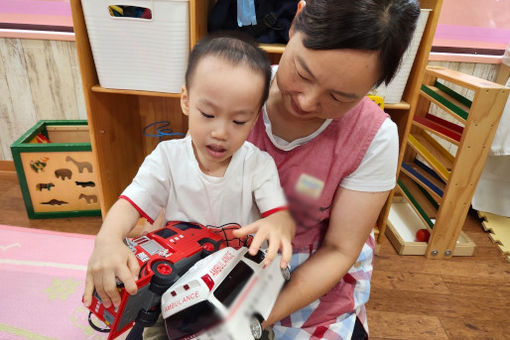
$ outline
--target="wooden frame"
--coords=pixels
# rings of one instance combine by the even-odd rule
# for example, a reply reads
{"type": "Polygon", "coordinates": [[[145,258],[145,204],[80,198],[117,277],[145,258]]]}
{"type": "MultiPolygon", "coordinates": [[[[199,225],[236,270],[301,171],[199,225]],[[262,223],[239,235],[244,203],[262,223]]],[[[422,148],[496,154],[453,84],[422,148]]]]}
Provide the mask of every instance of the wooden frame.
{"type": "MultiPolygon", "coordinates": [[[[438,207],[435,223],[428,225],[431,235],[426,247],[420,246],[418,251],[429,258],[442,259],[457,255],[460,246],[458,242],[465,219],[479,178],[481,174],[494,136],[510,90],[498,84],[469,75],[439,67],[427,67],[423,87],[441,89],[433,95],[426,91],[421,92],[408,140],[408,147],[405,151],[404,170],[400,177],[401,181],[405,176],[418,186],[428,186],[424,191],[429,192],[438,207]],[[420,123],[429,113],[431,103],[435,104],[464,124],[463,129],[456,130],[460,133],[460,140],[454,142],[458,147],[455,156],[448,153],[432,136],[430,130],[433,126],[425,126],[420,123]],[[416,161],[417,155],[424,159],[430,168],[430,172],[434,173],[446,184],[438,191],[437,185],[428,185],[424,178],[410,170],[409,164],[416,161]],[[472,90],[474,94],[473,101],[468,100],[447,87],[444,81],[472,90]],[[421,136],[420,140],[414,136],[421,136]]],[[[398,231],[393,226],[387,230],[388,237],[400,253],[405,254],[402,250],[406,243],[397,235],[398,231]]],[[[426,200],[414,200],[411,204],[422,216],[427,204],[426,200]]],[[[449,137],[435,130],[435,136],[451,142],[449,137]]],[[[417,254],[416,248],[410,253],[417,254]]],[[[430,207],[426,213],[430,214],[430,207]]],[[[409,194],[404,191],[404,196],[409,194]]]]}
{"type": "MultiPolygon", "coordinates": [[[[423,9],[431,9],[425,29],[413,65],[402,99],[404,105],[385,105],[385,110],[391,117],[398,127],[400,149],[398,162],[397,175],[398,176],[404,156],[404,151],[407,144],[407,140],[418,101],[420,88],[428,61],[436,28],[439,18],[443,0],[420,0],[420,7],[423,9]]],[[[379,215],[376,225],[376,241],[379,246],[382,241],[382,238],[385,233],[392,201],[396,188],[390,194],[386,202],[379,215]]]]}

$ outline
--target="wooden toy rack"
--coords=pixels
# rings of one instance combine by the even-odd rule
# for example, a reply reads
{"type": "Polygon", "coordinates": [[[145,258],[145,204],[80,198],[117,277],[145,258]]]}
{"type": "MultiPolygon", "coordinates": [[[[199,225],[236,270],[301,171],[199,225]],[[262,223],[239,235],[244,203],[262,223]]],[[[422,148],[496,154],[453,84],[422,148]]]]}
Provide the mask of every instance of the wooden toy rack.
{"type": "Polygon", "coordinates": [[[498,84],[445,68],[428,66],[426,70],[414,116],[409,121],[407,140],[396,192],[389,215],[386,234],[394,246],[401,255],[424,255],[430,258],[438,259],[449,258],[454,255],[469,256],[473,254],[475,245],[461,230],[463,226],[477,182],[480,176],[510,90],[498,84]],[[416,231],[424,227],[431,233],[428,242],[416,242],[413,238],[416,231]],[[472,101],[453,90],[454,86],[469,90],[474,94],[472,101]],[[431,113],[431,102],[440,108],[450,119],[431,113]],[[456,152],[449,151],[445,145],[456,145],[456,152]]]}

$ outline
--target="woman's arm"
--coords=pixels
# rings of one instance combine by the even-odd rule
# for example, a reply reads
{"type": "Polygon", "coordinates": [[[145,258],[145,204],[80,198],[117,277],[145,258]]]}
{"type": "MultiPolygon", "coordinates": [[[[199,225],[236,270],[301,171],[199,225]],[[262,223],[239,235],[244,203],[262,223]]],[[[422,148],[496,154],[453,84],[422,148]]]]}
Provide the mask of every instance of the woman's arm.
{"type": "Polygon", "coordinates": [[[368,192],[353,191],[339,187],[334,199],[329,226],[322,245],[310,258],[292,273],[291,279],[281,292],[270,315],[262,326],[266,327],[284,318],[314,301],[332,289],[342,278],[346,274],[358,257],[364,244],[367,239],[388,196],[389,191],[372,193],[368,192]]]}
{"type": "Polygon", "coordinates": [[[122,281],[128,293],[135,294],[137,290],[136,281],[139,270],[139,266],[135,256],[125,245],[123,241],[129,232],[136,224],[140,216],[138,212],[130,203],[123,199],[119,199],[111,208],[108,213],[95,240],[94,248],[88,263],[83,300],[86,307],[91,304],[92,293],[95,288],[105,307],[109,307],[112,302],[117,307],[120,303],[120,296],[116,286],[116,276],[122,281]]]}

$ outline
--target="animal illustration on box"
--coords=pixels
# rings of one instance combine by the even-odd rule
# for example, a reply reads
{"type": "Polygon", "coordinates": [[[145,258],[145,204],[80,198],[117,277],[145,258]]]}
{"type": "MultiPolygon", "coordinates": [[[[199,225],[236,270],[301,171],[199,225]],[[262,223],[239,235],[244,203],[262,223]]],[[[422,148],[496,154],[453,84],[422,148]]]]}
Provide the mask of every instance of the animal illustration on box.
{"type": "Polygon", "coordinates": [[[79,199],[83,199],[82,198],[86,200],[87,204],[97,203],[97,196],[95,195],[87,195],[82,193],[81,195],[80,193],[79,199]]]}
{"type": "Polygon", "coordinates": [[[30,161],[30,167],[37,173],[39,173],[39,171],[43,172],[47,164],[47,162],[49,159],[48,157],[44,157],[39,160],[35,160],[30,161]]]}
{"type": "Polygon", "coordinates": [[[68,202],[63,201],[56,199],[52,199],[49,201],[45,202],[41,202],[41,204],[51,205],[54,206],[52,205],[57,205],[68,204],[68,202]]]}
{"type": "Polygon", "coordinates": [[[95,187],[95,183],[92,181],[83,182],[79,181],[75,181],[75,182],[77,186],[88,187],[95,187]]]}
{"type": "Polygon", "coordinates": [[[83,173],[84,169],[87,169],[89,173],[92,173],[92,165],[90,162],[84,161],[83,162],[77,161],[70,156],[66,156],[66,161],[74,163],[78,168],[79,173],[83,173]]]}
{"type": "Polygon", "coordinates": [[[44,189],[48,189],[46,190],[50,191],[51,187],[55,187],[54,183],[38,183],[36,186],[36,190],[38,191],[42,191],[44,189]]]}
{"type": "Polygon", "coordinates": [[[66,178],[71,179],[72,175],[72,171],[70,169],[63,168],[55,170],[55,176],[58,178],[62,178],[62,180],[65,180],[66,178]]]}

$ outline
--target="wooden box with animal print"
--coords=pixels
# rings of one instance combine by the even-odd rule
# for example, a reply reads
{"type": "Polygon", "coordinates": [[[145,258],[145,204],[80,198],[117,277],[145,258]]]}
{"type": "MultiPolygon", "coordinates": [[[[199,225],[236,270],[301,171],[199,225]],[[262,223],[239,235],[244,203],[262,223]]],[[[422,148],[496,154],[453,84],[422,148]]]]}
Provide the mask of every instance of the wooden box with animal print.
{"type": "Polygon", "coordinates": [[[87,121],[83,120],[64,121],[56,120],[41,120],[10,146],[15,164],[27,211],[30,218],[45,218],[100,215],[100,205],[98,201],[97,183],[87,121]]]}

